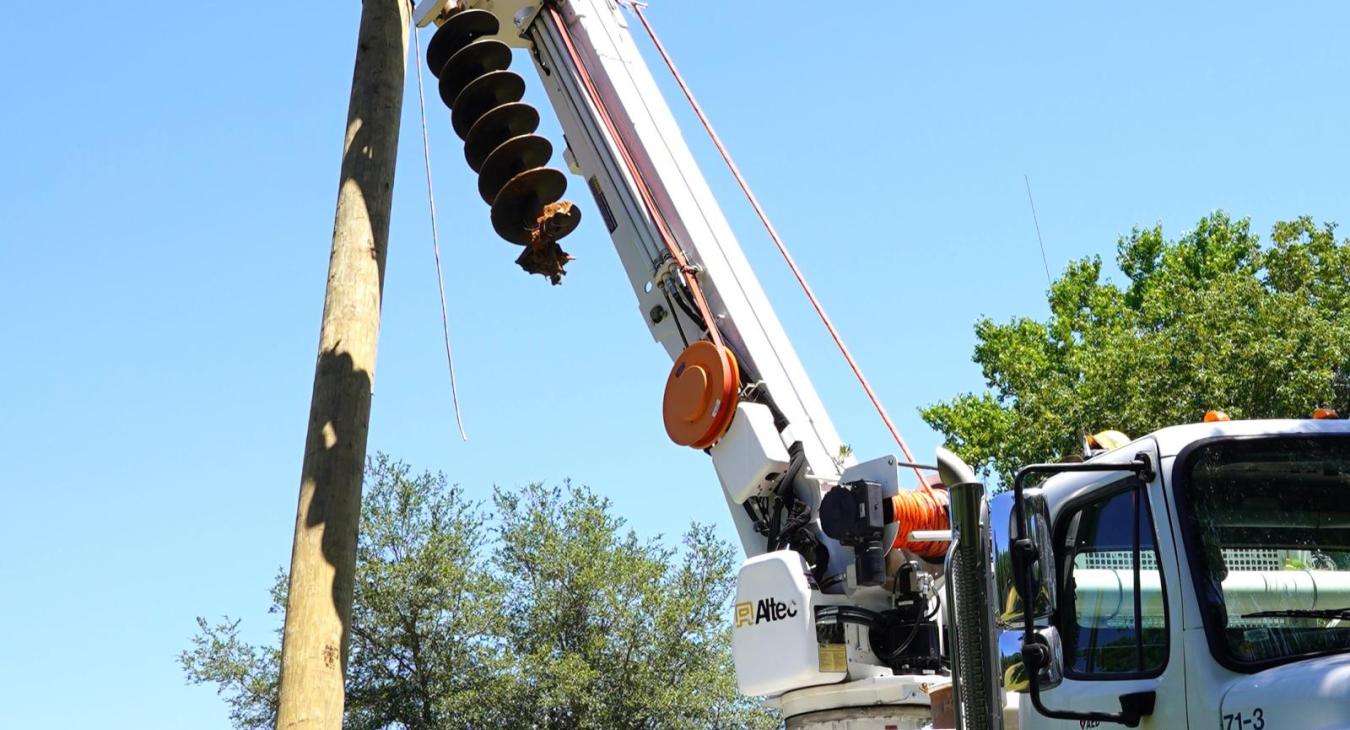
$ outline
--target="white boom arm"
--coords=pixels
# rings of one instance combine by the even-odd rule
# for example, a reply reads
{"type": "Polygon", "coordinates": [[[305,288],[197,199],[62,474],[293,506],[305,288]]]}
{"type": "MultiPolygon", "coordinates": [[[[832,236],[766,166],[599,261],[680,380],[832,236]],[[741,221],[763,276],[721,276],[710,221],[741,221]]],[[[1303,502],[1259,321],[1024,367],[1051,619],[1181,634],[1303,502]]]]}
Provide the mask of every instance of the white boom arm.
{"type": "MultiPolygon", "coordinates": [[[[679,278],[656,226],[646,210],[618,146],[622,142],[654,196],[660,214],[669,223],[690,265],[696,268],[718,328],[743,365],[769,393],[786,422],[782,441],[802,443],[809,477],[832,481],[839,476],[835,461],[842,443],[797,355],[708,186],[648,68],[634,44],[620,6],[609,0],[570,0],[559,5],[572,45],[623,140],[615,140],[591,100],[554,16],[546,11],[531,16],[522,30],[534,43],[536,67],[563,126],[571,158],[591,189],[638,300],[638,309],[654,337],[674,359],[703,331],[669,295],[679,278]]],[[[729,504],[746,552],[752,556],[762,552],[763,542],[740,505],[729,504]]],[[[736,471],[727,463],[744,457],[739,453],[714,449],[710,453],[719,473],[736,471]]],[[[814,505],[819,497],[807,488],[804,501],[814,505]]],[[[733,494],[740,485],[724,484],[726,494],[733,494]]]]}
{"type": "MultiPolygon", "coordinates": [[[[786,715],[836,708],[866,706],[859,717],[899,717],[881,705],[906,705],[922,715],[927,706],[926,687],[944,682],[933,676],[895,675],[891,667],[916,634],[900,645],[904,632],[923,623],[922,654],[935,662],[939,632],[927,612],[942,568],[912,564],[903,587],[881,586],[881,559],[896,537],[896,525],[872,536],[868,580],[851,578],[855,552],[825,534],[818,521],[823,495],[840,483],[868,484],[878,520],[882,501],[898,491],[897,460],[890,456],[859,464],[841,453],[841,440],[683,137],[673,115],[633,41],[623,10],[616,0],[423,0],[414,13],[420,25],[443,19],[440,50],[433,51],[443,97],[454,96],[458,131],[474,147],[471,123],[458,118],[487,107],[481,92],[490,82],[505,90],[494,103],[510,103],[519,98],[488,61],[491,47],[472,48],[472,28],[529,51],[566,136],[568,167],[584,178],[595,203],[586,213],[589,224],[607,227],[650,332],[677,364],[690,345],[706,337],[705,320],[713,323],[744,377],[728,432],[708,448],[748,560],[738,581],[733,638],[739,684],[749,694],[778,695],[786,715]],[[766,534],[787,523],[774,507],[771,521],[749,497],[767,496],[765,485],[779,497],[795,495],[793,535],[803,540],[814,571],[808,577],[797,551],[767,549],[766,534]],[[894,614],[902,588],[912,596],[905,619],[887,617],[887,626],[901,626],[899,649],[883,662],[860,615],[894,614]],[[496,23],[466,14],[485,10],[497,17],[501,31],[480,30],[496,23]],[[487,75],[460,90],[466,70],[487,75]],[[446,48],[463,49],[465,61],[446,61],[446,48]],[[706,316],[696,299],[699,290],[706,301],[706,316]]],[[[493,200],[494,226],[504,199],[519,192],[511,181],[493,200]]],[[[518,172],[518,179],[546,180],[545,170],[518,172]]]]}

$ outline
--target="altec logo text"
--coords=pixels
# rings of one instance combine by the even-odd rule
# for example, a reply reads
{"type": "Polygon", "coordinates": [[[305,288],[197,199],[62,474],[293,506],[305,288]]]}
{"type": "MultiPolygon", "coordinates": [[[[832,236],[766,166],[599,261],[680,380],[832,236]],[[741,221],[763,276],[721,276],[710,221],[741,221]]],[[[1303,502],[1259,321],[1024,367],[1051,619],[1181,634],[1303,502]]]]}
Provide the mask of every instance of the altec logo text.
{"type": "Polygon", "coordinates": [[[765,598],[754,602],[746,601],[735,604],[734,611],[734,627],[738,628],[774,621],[797,616],[797,609],[795,600],[790,604],[779,601],[773,598],[765,598]]]}

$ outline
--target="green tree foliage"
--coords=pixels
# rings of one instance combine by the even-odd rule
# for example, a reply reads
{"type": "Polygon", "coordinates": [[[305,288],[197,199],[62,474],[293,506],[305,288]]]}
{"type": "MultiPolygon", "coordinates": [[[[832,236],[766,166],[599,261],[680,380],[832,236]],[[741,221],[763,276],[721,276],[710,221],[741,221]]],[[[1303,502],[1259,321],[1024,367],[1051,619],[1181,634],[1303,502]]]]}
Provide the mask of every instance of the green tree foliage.
{"type": "Polygon", "coordinates": [[[721,728],[775,726],[757,703],[738,697],[729,649],[731,640],[726,601],[732,590],[737,563],[729,546],[715,538],[710,527],[695,525],[685,534],[683,555],[655,540],[643,541],[610,511],[609,502],[581,488],[549,489],[533,485],[517,495],[499,490],[495,499],[501,522],[496,558],[501,573],[519,577],[508,586],[507,650],[520,661],[510,715],[524,728],[721,728]]]}
{"type": "Polygon", "coordinates": [[[409,467],[380,454],[372,462],[365,481],[373,486],[364,497],[353,609],[345,727],[360,730],[400,727],[412,729],[487,727],[492,720],[497,678],[510,666],[500,650],[501,615],[499,610],[506,584],[491,569],[487,556],[486,515],[440,476],[411,474],[409,467]]]}
{"type": "MultiPolygon", "coordinates": [[[[548,488],[535,484],[518,491],[496,490],[494,518],[439,475],[413,473],[408,466],[378,454],[368,465],[358,553],[345,728],[431,730],[497,727],[584,730],[606,728],[758,728],[778,725],[768,710],[737,695],[731,665],[727,606],[736,568],[731,548],[702,526],[692,525],[680,550],[640,539],[612,512],[610,503],[582,487],[548,488]]],[[[231,618],[214,624],[199,618],[199,632],[179,658],[189,682],[215,685],[228,704],[235,728],[270,730],[275,715],[280,631],[269,645],[250,645],[231,618]]],[[[282,616],[286,583],[283,573],[273,588],[272,612],[282,616]]]]}
{"type": "Polygon", "coordinates": [[[1305,417],[1319,405],[1350,412],[1350,241],[1336,239],[1334,223],[1319,225],[1307,217],[1275,224],[1269,245],[1263,246],[1246,219],[1236,220],[1216,211],[1174,242],[1165,239],[1160,225],[1119,238],[1117,263],[1126,280],[1120,285],[1104,279],[1099,257],[1073,261],[1049,291],[1050,317],[1044,321],[1021,317],[1000,325],[986,318],[977,323],[974,361],[981,366],[989,389],[982,393],[966,393],[922,409],[921,414],[964,459],[1007,483],[1018,466],[1077,453],[1084,433],[1114,428],[1136,436],[1171,424],[1195,422],[1209,409],[1222,409],[1235,418],[1305,417]]]}

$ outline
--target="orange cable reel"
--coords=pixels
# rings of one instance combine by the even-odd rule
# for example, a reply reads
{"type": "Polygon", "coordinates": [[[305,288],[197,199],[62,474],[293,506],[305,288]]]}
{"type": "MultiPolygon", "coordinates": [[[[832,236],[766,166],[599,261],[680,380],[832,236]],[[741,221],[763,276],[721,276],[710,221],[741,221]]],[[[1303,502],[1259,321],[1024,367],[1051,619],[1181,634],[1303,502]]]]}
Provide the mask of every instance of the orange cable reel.
{"type": "Polygon", "coordinates": [[[674,362],[666,383],[663,401],[663,419],[668,436],[677,444],[702,449],[712,446],[725,434],[734,416],[740,390],[739,367],[731,350],[701,339],[687,347],[674,362]]]}
{"type": "Polygon", "coordinates": [[[909,534],[915,531],[946,530],[950,527],[946,506],[948,502],[945,490],[930,490],[903,491],[890,498],[893,521],[899,524],[893,547],[906,549],[925,558],[934,559],[945,555],[949,547],[948,542],[918,541],[909,541],[909,534]]]}

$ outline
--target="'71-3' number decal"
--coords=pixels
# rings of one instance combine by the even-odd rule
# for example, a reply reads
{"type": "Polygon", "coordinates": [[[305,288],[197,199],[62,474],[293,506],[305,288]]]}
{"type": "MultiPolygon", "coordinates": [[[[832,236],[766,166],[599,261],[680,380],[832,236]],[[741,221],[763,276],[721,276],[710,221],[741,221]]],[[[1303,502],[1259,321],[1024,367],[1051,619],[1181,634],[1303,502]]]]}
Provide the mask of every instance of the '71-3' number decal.
{"type": "Polygon", "coordinates": [[[1222,715],[1222,730],[1264,730],[1265,724],[1263,708],[1258,707],[1245,714],[1241,712],[1222,715]]]}

